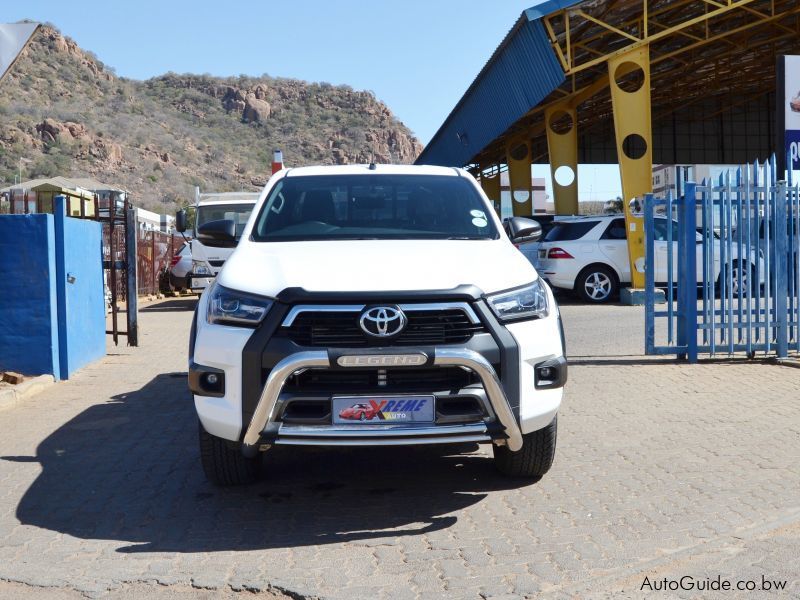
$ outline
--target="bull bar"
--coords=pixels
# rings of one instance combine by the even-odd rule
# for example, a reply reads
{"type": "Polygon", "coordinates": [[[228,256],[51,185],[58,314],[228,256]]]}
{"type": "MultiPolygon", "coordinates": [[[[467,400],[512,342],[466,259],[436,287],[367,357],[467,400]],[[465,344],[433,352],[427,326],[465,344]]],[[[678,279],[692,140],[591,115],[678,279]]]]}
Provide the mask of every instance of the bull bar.
{"type": "MultiPolygon", "coordinates": [[[[310,368],[331,368],[331,363],[328,351],[302,351],[287,356],[278,362],[270,372],[259,398],[258,402],[243,439],[242,450],[247,456],[257,453],[262,434],[269,425],[276,422],[279,395],[287,379],[297,371],[310,368]]],[[[501,383],[493,367],[480,353],[464,348],[435,348],[432,365],[443,367],[460,367],[468,369],[477,374],[498,421],[506,436],[505,443],[512,452],[522,449],[522,434],[520,428],[501,383]]],[[[429,443],[433,440],[428,432],[440,431],[444,434],[454,428],[436,425],[426,428],[426,435],[418,428],[416,434],[423,434],[415,440],[420,443],[429,443]]],[[[387,434],[378,430],[371,432],[370,438],[374,444],[380,444],[387,434]]],[[[335,443],[336,430],[320,428],[318,438],[323,444],[326,431],[333,438],[330,443],[335,443]]],[[[447,437],[435,441],[444,442],[467,441],[456,437],[447,437]]],[[[398,429],[394,430],[395,434],[405,431],[407,435],[415,436],[414,429],[398,429]]]]}

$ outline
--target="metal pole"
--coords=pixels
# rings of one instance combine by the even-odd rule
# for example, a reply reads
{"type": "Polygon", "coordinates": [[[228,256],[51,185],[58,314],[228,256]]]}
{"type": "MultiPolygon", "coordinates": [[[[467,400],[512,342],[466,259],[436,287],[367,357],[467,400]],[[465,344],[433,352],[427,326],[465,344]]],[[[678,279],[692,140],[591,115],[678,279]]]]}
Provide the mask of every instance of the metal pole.
{"type": "Polygon", "coordinates": [[[138,346],[138,306],[137,283],[137,232],[135,208],[127,206],[125,212],[126,257],[127,267],[127,335],[129,346],[138,346]]]}
{"type": "Polygon", "coordinates": [[[152,293],[153,295],[157,294],[157,287],[156,264],[156,232],[154,229],[151,233],[151,262],[152,284],[152,293]]]}
{"type": "Polygon", "coordinates": [[[115,346],[118,345],[118,313],[117,274],[116,252],[115,243],[115,222],[110,218],[108,227],[109,235],[109,259],[111,296],[112,324],[112,335],[115,346]]]}
{"type": "Polygon", "coordinates": [[[645,353],[649,355],[655,354],[655,288],[654,265],[654,198],[652,194],[647,194],[644,201],[645,245],[645,315],[646,319],[645,328],[645,353]]]}
{"type": "Polygon", "coordinates": [[[774,233],[776,278],[775,301],[775,313],[774,317],[776,334],[777,356],[785,359],[788,355],[788,313],[787,306],[788,284],[788,262],[787,258],[788,248],[787,235],[788,231],[787,214],[787,189],[785,181],[779,181],[777,188],[775,207],[775,229],[774,233]]]}
{"type": "Polygon", "coordinates": [[[686,350],[685,357],[691,363],[696,363],[698,358],[697,339],[697,292],[696,261],[696,183],[687,181],[685,188],[685,195],[680,204],[681,217],[679,243],[679,272],[683,274],[678,283],[679,287],[679,304],[678,319],[679,345],[684,346],[686,350]]]}

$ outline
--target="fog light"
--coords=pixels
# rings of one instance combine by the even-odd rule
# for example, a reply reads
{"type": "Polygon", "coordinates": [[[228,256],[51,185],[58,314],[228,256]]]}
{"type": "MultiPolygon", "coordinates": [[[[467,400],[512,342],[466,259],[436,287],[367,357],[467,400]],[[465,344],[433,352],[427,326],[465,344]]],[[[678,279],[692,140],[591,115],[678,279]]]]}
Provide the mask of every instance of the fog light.
{"type": "Polygon", "coordinates": [[[551,389],[563,387],[567,380],[567,364],[566,360],[563,356],[547,360],[534,366],[534,373],[535,387],[538,389],[551,389]]]}
{"type": "Polygon", "coordinates": [[[225,376],[224,371],[211,367],[207,367],[190,361],[189,367],[188,378],[189,389],[194,394],[200,396],[223,397],[225,393],[225,376]]]}
{"type": "Polygon", "coordinates": [[[213,372],[206,372],[201,375],[201,385],[205,392],[210,393],[216,393],[220,394],[224,392],[224,374],[213,372]]]}

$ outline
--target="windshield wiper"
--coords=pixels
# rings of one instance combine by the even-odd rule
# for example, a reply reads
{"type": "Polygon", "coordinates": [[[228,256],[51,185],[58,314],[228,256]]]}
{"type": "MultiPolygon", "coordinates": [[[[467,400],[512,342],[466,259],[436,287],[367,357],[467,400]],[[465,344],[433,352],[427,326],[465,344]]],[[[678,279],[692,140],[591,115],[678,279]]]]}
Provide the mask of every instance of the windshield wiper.
{"type": "Polygon", "coordinates": [[[482,240],[491,239],[486,236],[452,236],[445,238],[448,240],[482,240]]]}

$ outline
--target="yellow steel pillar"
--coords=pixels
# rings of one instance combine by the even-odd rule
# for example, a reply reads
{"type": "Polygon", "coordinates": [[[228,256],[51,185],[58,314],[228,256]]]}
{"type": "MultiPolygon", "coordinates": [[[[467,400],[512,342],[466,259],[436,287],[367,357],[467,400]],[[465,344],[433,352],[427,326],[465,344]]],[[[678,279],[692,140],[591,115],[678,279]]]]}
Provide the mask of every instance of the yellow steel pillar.
{"type": "Polygon", "coordinates": [[[499,165],[490,165],[480,164],[480,184],[487,197],[491,200],[498,215],[501,215],[501,182],[499,165]]]}
{"type": "Polygon", "coordinates": [[[509,142],[506,151],[509,179],[509,184],[514,216],[527,216],[533,214],[532,194],[531,152],[530,143],[527,139],[518,139],[509,142]]]}
{"type": "Polygon", "coordinates": [[[577,110],[567,104],[553,106],[545,110],[545,116],[548,150],[553,184],[555,213],[559,215],[578,215],[578,146],[577,119],[577,110]]]}
{"type": "Polygon", "coordinates": [[[633,289],[644,289],[644,222],[641,211],[634,213],[631,204],[636,198],[641,202],[644,195],[652,192],[652,144],[650,67],[649,46],[644,46],[610,58],[608,63],[618,159],[620,167],[630,263],[633,289]]]}

